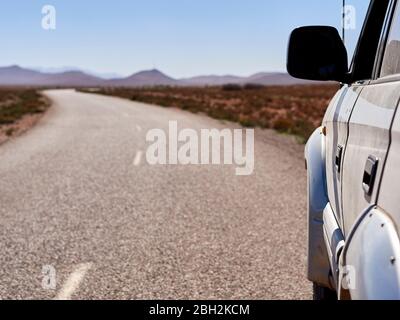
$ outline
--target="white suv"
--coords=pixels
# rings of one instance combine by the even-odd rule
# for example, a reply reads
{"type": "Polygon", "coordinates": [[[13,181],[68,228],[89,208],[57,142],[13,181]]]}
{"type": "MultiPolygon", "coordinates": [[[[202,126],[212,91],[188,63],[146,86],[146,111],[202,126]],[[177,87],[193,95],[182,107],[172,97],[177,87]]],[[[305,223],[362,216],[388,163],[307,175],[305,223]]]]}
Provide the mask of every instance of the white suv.
{"type": "Polygon", "coordinates": [[[346,49],[338,31],[332,27],[315,26],[299,28],[293,31],[289,44],[287,69],[291,75],[298,78],[313,80],[339,81],[342,85],[327,109],[321,128],[317,129],[309,139],[305,152],[308,177],[308,277],[314,284],[314,298],[319,299],[400,299],[400,115],[397,111],[400,99],[400,0],[371,0],[352,63],[349,69],[346,49]]]}

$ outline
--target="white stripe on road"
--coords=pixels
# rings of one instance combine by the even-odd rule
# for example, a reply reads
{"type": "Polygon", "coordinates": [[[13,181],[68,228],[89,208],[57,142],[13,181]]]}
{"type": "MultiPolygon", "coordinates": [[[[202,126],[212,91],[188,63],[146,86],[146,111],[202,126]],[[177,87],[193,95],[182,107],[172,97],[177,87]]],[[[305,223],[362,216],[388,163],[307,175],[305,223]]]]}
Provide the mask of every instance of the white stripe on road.
{"type": "Polygon", "coordinates": [[[67,279],[55,299],[58,300],[70,300],[75,291],[77,290],[84,277],[88,270],[92,267],[92,263],[85,263],[77,266],[76,268],[67,279]]]}
{"type": "Polygon", "coordinates": [[[134,159],[134,163],[133,161],[134,166],[139,166],[141,162],[141,160],[143,153],[142,151],[138,151],[136,154],[135,158],[134,159]]]}

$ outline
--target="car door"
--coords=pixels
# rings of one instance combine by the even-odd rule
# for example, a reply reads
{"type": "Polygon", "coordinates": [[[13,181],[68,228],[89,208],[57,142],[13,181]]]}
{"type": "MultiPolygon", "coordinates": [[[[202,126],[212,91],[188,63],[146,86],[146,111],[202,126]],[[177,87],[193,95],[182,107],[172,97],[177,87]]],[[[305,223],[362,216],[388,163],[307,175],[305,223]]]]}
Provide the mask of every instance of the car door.
{"type": "Polygon", "coordinates": [[[400,241],[399,236],[400,210],[398,192],[400,177],[399,163],[400,147],[400,116],[399,112],[400,90],[400,2],[398,2],[388,33],[387,41],[383,42],[381,53],[378,59],[376,74],[376,78],[367,86],[360,97],[358,109],[352,117],[350,131],[352,145],[349,146],[349,157],[345,159],[349,166],[358,166],[367,155],[371,155],[369,163],[364,170],[362,194],[357,187],[357,181],[360,177],[360,169],[355,169],[353,181],[350,172],[346,172],[346,183],[343,190],[344,194],[353,193],[354,197],[347,196],[344,201],[346,228],[352,230],[343,253],[342,266],[351,266],[343,272],[344,283],[351,284],[348,288],[352,299],[371,299],[375,300],[388,299],[400,299],[400,241]],[[365,206],[369,206],[372,210],[366,211],[362,216],[355,213],[365,206]],[[371,184],[371,170],[375,160],[375,182],[371,184]],[[367,195],[366,190],[372,187],[371,194],[367,195]],[[363,123],[363,129],[358,128],[363,123]]]}
{"type": "Polygon", "coordinates": [[[375,58],[382,30],[386,21],[392,1],[388,0],[372,0],[367,11],[366,17],[355,52],[349,76],[354,79],[351,84],[344,84],[336,100],[335,104],[330,107],[327,112],[323,124],[326,129],[326,165],[327,189],[330,205],[338,224],[343,231],[345,228],[344,214],[343,210],[344,206],[343,202],[345,197],[343,186],[346,182],[344,180],[345,165],[344,160],[350,134],[350,130],[351,116],[355,109],[360,108],[358,101],[364,90],[372,77],[375,62],[375,58]]]}
{"type": "Polygon", "coordinates": [[[326,134],[326,173],[327,179],[330,183],[327,184],[327,189],[329,201],[333,212],[338,223],[338,225],[342,226],[342,216],[341,211],[342,205],[341,182],[342,160],[347,140],[348,132],[348,123],[351,113],[361,91],[363,87],[356,85],[350,86],[344,85],[337,95],[334,100],[335,101],[328,109],[323,122],[326,134]]]}
{"type": "MultiPolygon", "coordinates": [[[[390,217],[394,221],[398,228],[400,227],[400,200],[397,188],[400,182],[400,111],[398,106],[393,121],[391,131],[391,141],[386,164],[384,170],[378,197],[378,204],[390,217]]],[[[383,61],[379,81],[390,83],[398,90],[400,83],[400,3],[399,1],[392,24],[389,37],[387,42],[383,61]]]]}
{"type": "MultiPolygon", "coordinates": [[[[400,96],[400,81],[390,81],[391,65],[393,47],[398,48],[399,41],[390,40],[394,33],[399,34],[400,24],[394,24],[389,28],[391,18],[395,3],[394,1],[387,14],[387,26],[382,33],[380,44],[380,49],[377,53],[375,61],[375,69],[371,77],[371,81],[366,81],[363,85],[359,96],[356,102],[348,123],[348,137],[343,159],[342,186],[342,200],[343,230],[345,235],[349,234],[359,218],[365,210],[376,204],[379,191],[379,185],[384,167],[390,143],[390,129],[400,96]],[[386,47],[387,34],[390,30],[389,40],[386,47]]],[[[399,16],[399,7],[397,6],[395,17],[399,16]]]]}

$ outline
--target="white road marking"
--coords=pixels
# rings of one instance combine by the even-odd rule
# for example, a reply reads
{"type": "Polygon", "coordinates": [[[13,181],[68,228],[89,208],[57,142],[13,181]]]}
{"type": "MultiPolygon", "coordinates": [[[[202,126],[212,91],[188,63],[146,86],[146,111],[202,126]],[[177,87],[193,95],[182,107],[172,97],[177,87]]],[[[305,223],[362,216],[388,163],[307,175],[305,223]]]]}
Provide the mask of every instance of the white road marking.
{"type": "Polygon", "coordinates": [[[136,128],[138,132],[141,132],[142,130],[141,126],[137,125],[136,124],[136,128]]]}
{"type": "Polygon", "coordinates": [[[143,153],[142,151],[138,151],[136,154],[136,155],[133,162],[134,166],[139,166],[141,162],[141,160],[143,153]]]}
{"type": "Polygon", "coordinates": [[[63,286],[57,295],[55,299],[56,300],[70,300],[75,291],[77,290],[84,277],[88,270],[92,267],[92,263],[86,263],[82,264],[79,264],[66,280],[63,286]]]}

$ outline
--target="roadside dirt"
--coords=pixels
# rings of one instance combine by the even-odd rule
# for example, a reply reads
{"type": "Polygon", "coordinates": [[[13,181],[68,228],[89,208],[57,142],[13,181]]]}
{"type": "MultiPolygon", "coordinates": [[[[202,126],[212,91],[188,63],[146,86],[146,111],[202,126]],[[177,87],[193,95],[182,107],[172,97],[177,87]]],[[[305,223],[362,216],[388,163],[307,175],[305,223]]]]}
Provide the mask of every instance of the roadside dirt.
{"type": "Polygon", "coordinates": [[[43,117],[45,113],[40,113],[42,114],[30,114],[25,116],[21,119],[12,124],[0,126],[0,144],[4,143],[11,139],[16,137],[24,133],[31,128],[43,117]]]}

